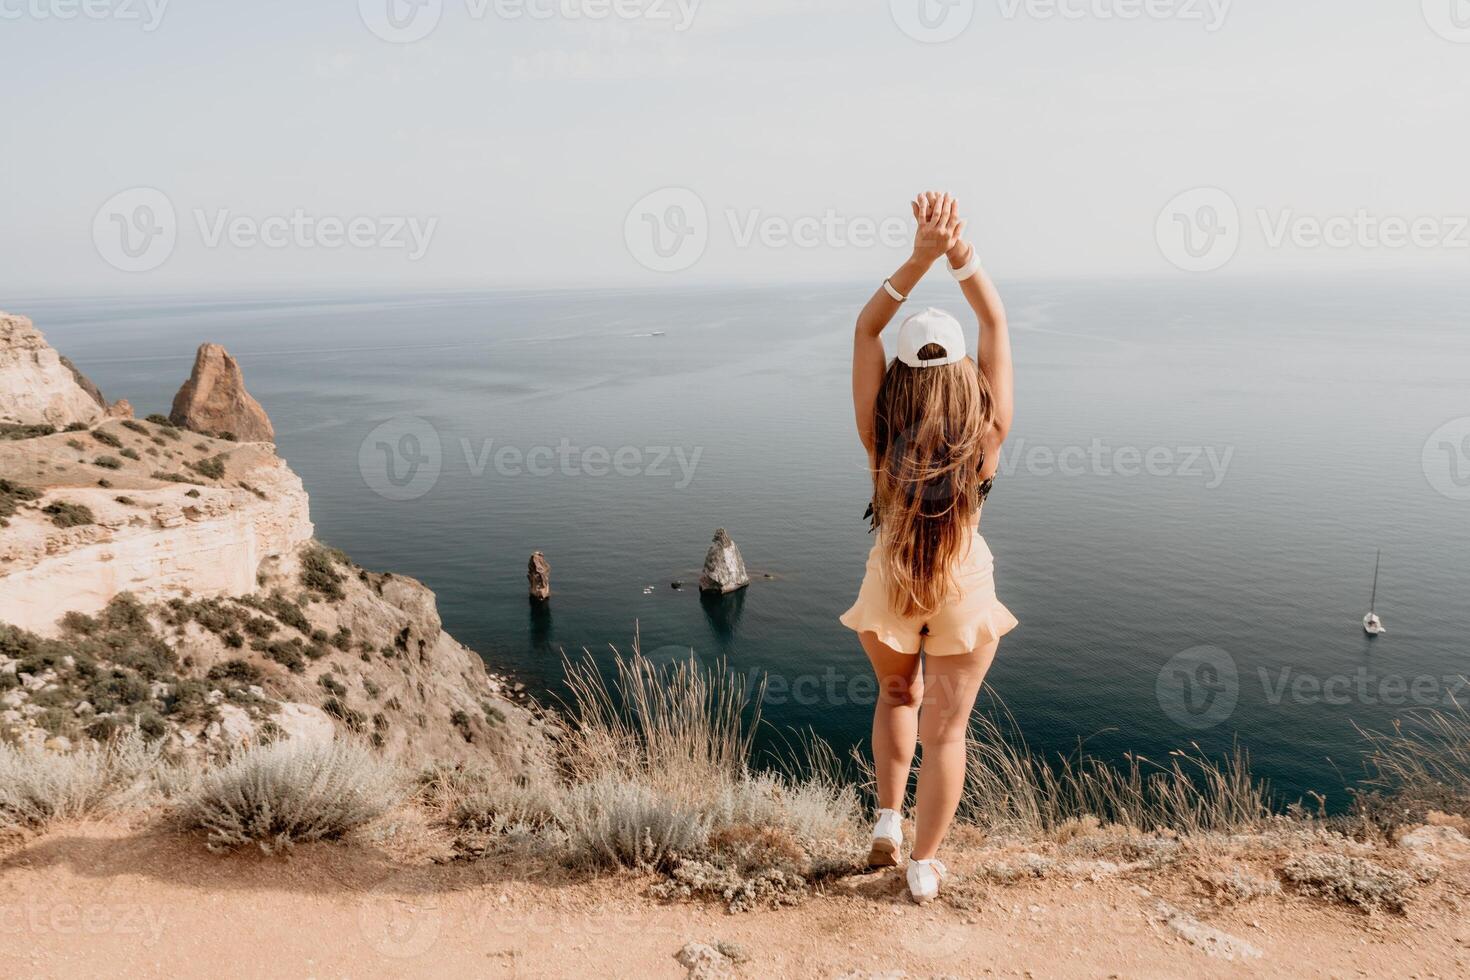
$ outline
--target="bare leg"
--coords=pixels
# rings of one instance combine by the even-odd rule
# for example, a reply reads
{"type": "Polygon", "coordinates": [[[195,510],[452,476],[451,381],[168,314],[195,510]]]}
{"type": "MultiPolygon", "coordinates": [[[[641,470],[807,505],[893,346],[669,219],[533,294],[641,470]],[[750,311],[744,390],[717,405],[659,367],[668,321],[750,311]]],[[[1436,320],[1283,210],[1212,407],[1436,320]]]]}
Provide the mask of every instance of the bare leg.
{"type": "Polygon", "coordinates": [[[966,736],[970,715],[977,695],[996,654],[999,640],[961,656],[925,657],[924,676],[925,697],[918,721],[923,752],[916,796],[916,835],[911,859],[925,860],[935,857],[957,809],[963,789],[966,767],[966,736]]]}
{"type": "Polygon", "coordinates": [[[879,641],[874,633],[860,633],[860,640],[873,666],[878,682],[879,694],[874,714],[872,739],[879,808],[902,811],[918,736],[919,706],[923,698],[924,682],[919,667],[919,657],[896,651],[879,641]]]}

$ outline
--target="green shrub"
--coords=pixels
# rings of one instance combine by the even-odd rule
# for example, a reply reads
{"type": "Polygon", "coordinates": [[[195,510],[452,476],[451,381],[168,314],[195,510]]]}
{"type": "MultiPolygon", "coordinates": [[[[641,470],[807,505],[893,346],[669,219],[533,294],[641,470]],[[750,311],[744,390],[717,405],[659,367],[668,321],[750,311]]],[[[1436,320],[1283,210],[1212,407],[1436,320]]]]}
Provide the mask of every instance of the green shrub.
{"type": "Polygon", "coordinates": [[[147,427],[141,423],[133,419],[125,419],[120,424],[124,427],[132,431],[145,436],[149,435],[149,431],[147,427]]]}
{"type": "Polygon", "coordinates": [[[286,641],[271,640],[256,648],[265,653],[267,657],[284,666],[293,673],[303,673],[306,665],[305,650],[300,640],[295,638],[286,641]]]}
{"type": "Polygon", "coordinates": [[[234,658],[214,665],[208,672],[207,676],[210,681],[230,681],[246,684],[258,684],[262,678],[260,668],[248,661],[238,658],[234,658]]]}
{"type": "Polygon", "coordinates": [[[0,478],[0,528],[8,525],[8,518],[15,514],[19,504],[40,499],[41,493],[34,488],[16,483],[7,479],[0,478]]]}
{"type": "Polygon", "coordinates": [[[173,430],[175,427],[174,423],[166,416],[157,413],[153,413],[146,416],[146,421],[162,427],[166,429],[173,430]]]}
{"type": "Polygon", "coordinates": [[[95,518],[92,511],[84,505],[61,501],[56,501],[42,508],[42,512],[51,518],[54,525],[63,528],[67,528],[95,524],[95,518]]]}
{"type": "Polygon", "coordinates": [[[99,442],[111,448],[118,449],[122,448],[123,444],[119,438],[111,433],[103,429],[94,429],[91,433],[92,437],[99,442]]]}
{"type": "Polygon", "coordinates": [[[218,455],[185,464],[192,470],[209,479],[216,480],[221,480],[225,476],[224,455],[218,455]]]}
{"type": "Polygon", "coordinates": [[[32,424],[0,423],[0,441],[7,440],[16,441],[47,436],[55,434],[57,430],[55,426],[47,424],[32,424]]]}
{"type": "Polygon", "coordinates": [[[134,449],[130,447],[122,449],[119,454],[123,457],[135,461],[139,461],[141,458],[138,452],[134,449]]]}
{"type": "Polygon", "coordinates": [[[363,713],[352,708],[339,698],[334,696],[327,699],[322,705],[323,711],[345,723],[351,731],[358,733],[362,732],[366,725],[366,717],[363,713]]]}
{"type": "Polygon", "coordinates": [[[108,455],[101,455],[94,458],[92,462],[95,466],[111,470],[116,470],[122,467],[122,462],[115,457],[108,455]]]}
{"type": "Polygon", "coordinates": [[[195,481],[182,474],[169,472],[160,470],[154,470],[151,474],[152,478],[162,481],[176,483],[193,484],[197,485],[195,481]]]}
{"type": "Polygon", "coordinates": [[[304,549],[301,555],[302,565],[300,573],[300,581],[309,590],[330,601],[338,601],[346,597],[341,585],[345,577],[336,571],[336,557],[327,549],[317,544],[304,549]]]}
{"type": "Polygon", "coordinates": [[[330,673],[325,673],[318,678],[319,685],[332,694],[344,698],[347,696],[348,691],[346,685],[337,679],[330,673]]]}

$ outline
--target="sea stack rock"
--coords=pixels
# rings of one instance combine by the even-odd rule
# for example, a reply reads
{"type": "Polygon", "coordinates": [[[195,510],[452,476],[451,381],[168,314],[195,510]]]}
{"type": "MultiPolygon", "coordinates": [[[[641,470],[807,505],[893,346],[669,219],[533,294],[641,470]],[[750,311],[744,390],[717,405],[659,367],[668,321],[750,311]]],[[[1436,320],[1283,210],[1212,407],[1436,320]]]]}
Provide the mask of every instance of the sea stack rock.
{"type": "Polygon", "coordinates": [[[544,601],[548,599],[551,593],[550,580],[550,565],[542,552],[536,551],[530,556],[527,575],[529,586],[529,594],[531,598],[540,601],[544,601]]]}
{"type": "Polygon", "coordinates": [[[191,375],[175,396],[169,418],[177,426],[205,434],[221,435],[230,434],[241,442],[272,442],[274,438],[273,426],[262,407],[246,390],[238,363],[219,345],[206,343],[199,347],[191,375]]]}
{"type": "Polygon", "coordinates": [[[748,586],[750,580],[741,553],[724,528],[716,530],[711,546],[707,553],[699,583],[701,592],[729,593],[748,586]]]}

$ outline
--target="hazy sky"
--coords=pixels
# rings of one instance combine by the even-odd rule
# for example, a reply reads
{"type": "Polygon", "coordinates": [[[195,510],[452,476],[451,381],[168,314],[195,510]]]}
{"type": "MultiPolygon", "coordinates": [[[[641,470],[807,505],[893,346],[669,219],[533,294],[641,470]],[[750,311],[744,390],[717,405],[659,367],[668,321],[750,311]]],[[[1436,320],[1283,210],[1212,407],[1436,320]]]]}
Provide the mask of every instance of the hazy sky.
{"type": "Polygon", "coordinates": [[[958,195],[985,259],[998,276],[1175,275],[1388,268],[1448,272],[1470,270],[1470,233],[1455,219],[1470,213],[1470,0],[705,0],[0,0],[0,84],[3,88],[0,298],[53,291],[170,291],[260,285],[581,285],[861,279],[885,276],[906,251],[893,227],[914,191],[936,186],[958,195]],[[1397,221],[1412,233],[1409,243],[1386,247],[1397,221]],[[1317,243],[1312,228],[1338,235],[1340,246],[1317,243]]]}

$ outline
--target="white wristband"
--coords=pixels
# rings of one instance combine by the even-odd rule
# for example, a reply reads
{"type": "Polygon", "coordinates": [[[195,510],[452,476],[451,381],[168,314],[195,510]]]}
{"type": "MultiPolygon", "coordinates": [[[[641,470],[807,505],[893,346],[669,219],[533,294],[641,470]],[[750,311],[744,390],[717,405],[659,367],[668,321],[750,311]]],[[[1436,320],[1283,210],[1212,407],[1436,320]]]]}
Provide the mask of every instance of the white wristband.
{"type": "Polygon", "coordinates": [[[962,282],[974,276],[980,271],[981,265],[977,251],[972,248],[971,255],[967,262],[960,268],[950,268],[950,272],[956,281],[962,282]]]}
{"type": "Polygon", "coordinates": [[[899,292],[891,283],[887,278],[882,283],[884,289],[892,299],[899,303],[905,303],[908,297],[899,292]]]}

